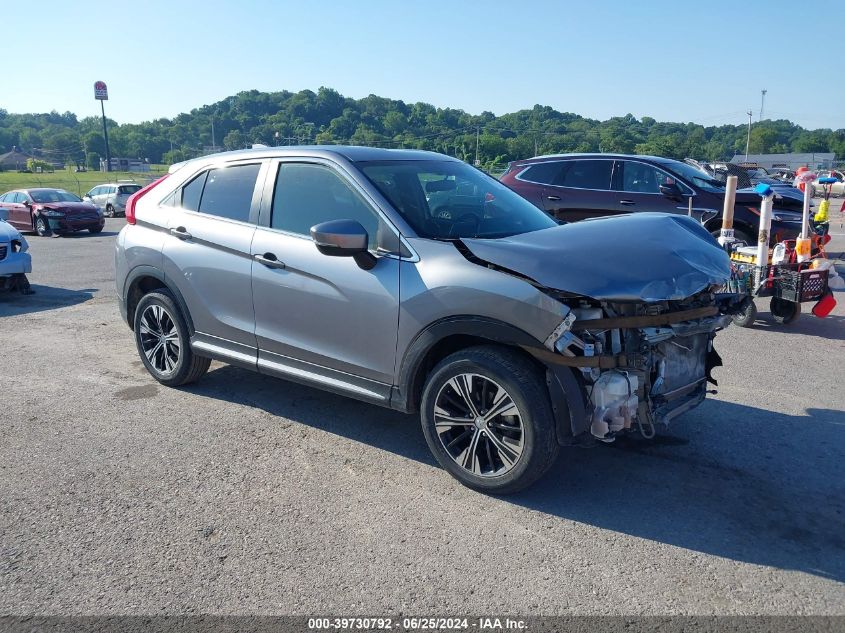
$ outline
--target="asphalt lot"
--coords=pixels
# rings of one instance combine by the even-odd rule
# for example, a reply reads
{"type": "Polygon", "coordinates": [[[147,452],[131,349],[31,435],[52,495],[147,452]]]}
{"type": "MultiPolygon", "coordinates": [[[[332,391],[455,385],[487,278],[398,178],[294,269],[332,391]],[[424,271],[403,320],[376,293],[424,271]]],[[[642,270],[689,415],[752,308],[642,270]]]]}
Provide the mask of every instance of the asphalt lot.
{"type": "MultiPolygon", "coordinates": [[[[114,219],[102,234],[51,239],[28,236],[34,261],[33,296],[0,296],[0,357],[3,403],[0,431],[0,613],[7,614],[456,614],[845,614],[845,292],[832,316],[823,321],[806,314],[793,326],[776,326],[762,300],[760,321],[754,329],[729,328],[716,338],[726,366],[716,371],[720,393],[680,419],[655,443],[623,442],[591,449],[567,449],[548,477],[524,494],[502,499],[485,497],[460,486],[434,463],[415,418],[216,363],[200,383],[178,390],[161,387],[142,368],[130,332],[118,315],[113,282],[113,239],[124,220],[114,219]]],[[[831,252],[845,250],[845,234],[835,214],[831,252]]]]}

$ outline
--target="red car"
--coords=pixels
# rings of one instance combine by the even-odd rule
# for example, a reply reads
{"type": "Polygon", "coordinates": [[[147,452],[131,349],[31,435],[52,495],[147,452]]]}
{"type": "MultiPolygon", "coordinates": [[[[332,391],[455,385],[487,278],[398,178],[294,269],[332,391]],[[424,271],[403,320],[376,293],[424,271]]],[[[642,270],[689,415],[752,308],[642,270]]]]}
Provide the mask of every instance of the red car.
{"type": "Polygon", "coordinates": [[[42,236],[87,230],[92,233],[102,232],[105,222],[104,217],[93,204],[84,202],[77,196],[62,189],[40,188],[12,190],[0,196],[0,218],[6,217],[8,223],[21,231],[33,231],[42,236]]]}

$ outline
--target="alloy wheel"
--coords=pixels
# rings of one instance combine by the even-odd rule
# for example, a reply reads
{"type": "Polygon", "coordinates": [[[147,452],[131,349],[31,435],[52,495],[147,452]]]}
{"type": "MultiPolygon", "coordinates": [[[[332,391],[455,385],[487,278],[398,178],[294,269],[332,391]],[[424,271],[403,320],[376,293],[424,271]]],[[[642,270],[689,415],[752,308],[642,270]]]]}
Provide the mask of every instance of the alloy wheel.
{"type": "Polygon", "coordinates": [[[150,365],[158,372],[163,375],[171,374],[177,367],[181,352],[181,343],[175,321],[168,311],[161,305],[153,304],[145,308],[140,320],[139,335],[142,349],[150,365]]]}
{"type": "Polygon", "coordinates": [[[441,387],[435,400],[434,411],[434,421],[435,431],[443,447],[455,463],[467,472],[479,477],[494,477],[503,475],[513,469],[519,461],[524,449],[524,429],[522,417],[514,401],[504,388],[493,380],[477,374],[463,373],[452,378],[441,387]]]}

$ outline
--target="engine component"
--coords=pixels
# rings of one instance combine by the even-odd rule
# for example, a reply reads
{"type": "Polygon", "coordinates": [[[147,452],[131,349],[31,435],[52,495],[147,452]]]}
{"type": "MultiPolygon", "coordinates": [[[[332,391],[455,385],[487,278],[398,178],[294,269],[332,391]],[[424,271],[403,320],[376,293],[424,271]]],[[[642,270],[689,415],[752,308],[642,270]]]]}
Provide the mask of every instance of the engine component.
{"type": "Polygon", "coordinates": [[[592,386],[590,394],[590,399],[594,407],[591,429],[592,435],[603,441],[613,441],[615,434],[624,429],[629,429],[637,415],[639,401],[637,393],[638,387],[638,377],[634,374],[618,370],[613,370],[602,373],[592,386]]]}

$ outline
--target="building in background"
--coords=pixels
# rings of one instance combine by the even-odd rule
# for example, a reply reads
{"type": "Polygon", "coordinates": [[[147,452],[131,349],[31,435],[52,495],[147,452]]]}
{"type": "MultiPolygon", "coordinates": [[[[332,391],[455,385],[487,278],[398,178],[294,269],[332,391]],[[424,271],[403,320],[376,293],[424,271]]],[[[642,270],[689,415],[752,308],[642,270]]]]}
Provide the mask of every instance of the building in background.
{"type": "Polygon", "coordinates": [[[784,168],[792,170],[805,166],[813,170],[822,169],[831,169],[834,165],[835,153],[783,153],[781,154],[749,154],[746,161],[745,154],[737,154],[731,159],[731,163],[749,167],[761,167],[766,169],[779,168],[784,168]]]}
{"type": "Polygon", "coordinates": [[[19,171],[27,169],[27,160],[34,157],[32,155],[21,151],[16,147],[13,146],[11,151],[0,155],[0,171],[19,171]]]}
{"type": "MultiPolygon", "coordinates": [[[[133,172],[150,172],[150,165],[146,160],[129,158],[111,157],[110,162],[111,167],[110,171],[133,172]]],[[[100,171],[106,172],[106,159],[100,158],[100,171]]]]}

